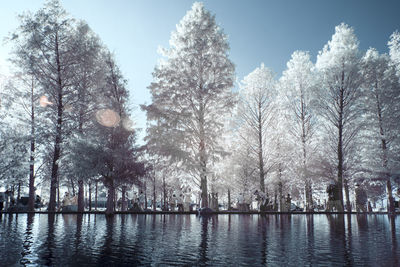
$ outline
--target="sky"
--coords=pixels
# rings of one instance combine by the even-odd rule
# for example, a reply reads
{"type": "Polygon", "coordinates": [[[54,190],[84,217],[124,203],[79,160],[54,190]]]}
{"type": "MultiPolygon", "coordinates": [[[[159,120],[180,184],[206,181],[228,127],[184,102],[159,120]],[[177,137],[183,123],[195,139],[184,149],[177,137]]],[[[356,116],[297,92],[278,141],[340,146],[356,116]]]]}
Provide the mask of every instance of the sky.
{"type": "MultiPolygon", "coordinates": [[[[262,63],[274,71],[279,78],[293,52],[297,50],[309,51],[314,62],[318,53],[330,39],[336,26],[343,22],[353,27],[360,42],[360,49],[364,51],[373,46],[382,53],[388,53],[387,43],[391,34],[396,30],[400,30],[400,1],[394,0],[330,0],[205,0],[203,5],[216,16],[216,21],[228,36],[230,47],[230,57],[236,67],[237,81],[240,81],[262,63]]],[[[133,110],[132,119],[137,127],[143,129],[139,135],[139,142],[145,136],[146,117],[138,105],[151,103],[151,99],[148,87],[152,80],[152,72],[161,56],[156,52],[159,46],[168,48],[171,33],[195,1],[182,0],[61,0],[62,5],[73,18],[85,20],[108,48],[115,53],[117,61],[128,83],[131,98],[130,103],[133,110]]],[[[34,12],[43,6],[44,0],[0,0],[0,74],[9,74],[9,65],[7,61],[12,45],[2,42],[4,38],[18,26],[17,15],[25,11],[34,12]]]]}

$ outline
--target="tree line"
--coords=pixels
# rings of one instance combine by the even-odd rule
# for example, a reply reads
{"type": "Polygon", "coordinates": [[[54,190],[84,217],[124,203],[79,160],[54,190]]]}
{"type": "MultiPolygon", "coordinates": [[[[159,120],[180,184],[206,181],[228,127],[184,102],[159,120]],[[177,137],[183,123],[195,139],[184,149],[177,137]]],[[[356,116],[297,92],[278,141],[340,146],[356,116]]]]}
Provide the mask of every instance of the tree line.
{"type": "Polygon", "coordinates": [[[264,192],[277,203],[282,203],[286,193],[291,193],[298,199],[303,199],[307,210],[311,211],[317,202],[313,192],[322,193],[329,181],[335,181],[339,186],[341,204],[351,210],[350,189],[358,182],[369,188],[371,199],[384,198],[383,183],[386,187],[389,211],[393,211],[393,181],[399,187],[399,122],[400,33],[394,32],[388,42],[390,54],[381,54],[373,47],[362,53],[353,28],[343,23],[335,27],[335,33],[318,54],[316,62],[312,63],[309,52],[295,50],[281,77],[277,77],[275,73],[263,64],[245,77],[239,84],[239,91],[234,92],[234,65],[229,58],[229,45],[226,36],[216,22],[215,17],[200,3],[195,3],[179,23],[175,31],[171,34],[170,47],[161,51],[162,61],[155,68],[151,85],[152,103],[141,107],[146,111],[149,124],[146,138],[149,154],[164,162],[158,179],[165,179],[167,171],[176,187],[187,182],[200,189],[202,206],[208,206],[208,201],[218,195],[228,196],[228,207],[231,203],[231,191],[252,196],[255,189],[264,192]]]}
{"type": "Polygon", "coordinates": [[[79,211],[83,211],[85,184],[91,194],[92,187],[101,184],[107,189],[107,212],[113,212],[117,190],[121,190],[123,199],[133,184],[142,188],[146,183],[153,184],[146,189],[153,194],[153,204],[159,198],[165,206],[174,191],[186,187],[194,188],[202,207],[210,206],[209,200],[227,197],[229,207],[235,194],[244,193],[250,196],[257,189],[280,203],[286,193],[291,193],[295,199],[303,199],[307,210],[312,210],[328,182],[334,181],[339,185],[341,204],[351,210],[351,190],[355,183],[363,183],[374,201],[387,195],[389,211],[394,211],[393,193],[399,186],[399,159],[400,34],[394,31],[388,43],[390,54],[381,54],[374,47],[362,52],[353,28],[343,23],[337,26],[332,37],[318,54],[315,64],[307,51],[294,51],[281,78],[263,64],[245,77],[238,85],[239,90],[235,90],[235,66],[229,58],[229,41],[213,15],[200,3],[195,3],[179,23],[170,40],[170,47],[161,50],[161,61],[154,69],[152,82],[149,86],[152,98],[150,104],[140,106],[147,114],[148,124],[144,147],[136,143],[136,132],[129,118],[130,112],[127,84],[112,54],[84,21],[75,20],[54,0],[35,13],[20,15],[20,27],[8,37],[13,46],[12,62],[17,71],[1,91],[1,116],[4,126],[0,130],[0,178],[6,186],[19,187],[29,184],[29,208],[33,210],[35,191],[38,176],[50,188],[49,211],[55,211],[60,185],[77,190],[79,211]]]}

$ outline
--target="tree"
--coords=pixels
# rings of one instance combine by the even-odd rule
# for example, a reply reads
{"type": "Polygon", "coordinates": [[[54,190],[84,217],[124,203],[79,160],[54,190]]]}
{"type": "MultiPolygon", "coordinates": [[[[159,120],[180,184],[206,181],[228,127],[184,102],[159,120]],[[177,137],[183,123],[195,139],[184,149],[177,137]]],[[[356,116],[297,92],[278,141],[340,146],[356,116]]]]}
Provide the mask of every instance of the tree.
{"type": "Polygon", "coordinates": [[[108,190],[107,208],[106,212],[110,214],[114,209],[114,202],[115,190],[118,186],[127,182],[138,183],[138,177],[145,175],[144,163],[139,161],[139,150],[135,145],[136,135],[132,128],[129,127],[129,110],[127,106],[127,102],[129,95],[126,86],[127,82],[123,77],[119,68],[116,64],[112,55],[109,52],[106,56],[105,83],[107,90],[104,91],[104,96],[102,104],[109,108],[105,111],[100,110],[97,114],[97,118],[99,122],[103,126],[101,129],[102,133],[103,147],[100,147],[104,158],[99,162],[103,162],[100,174],[104,179],[104,184],[108,190]],[[109,124],[110,117],[114,118],[114,123],[109,124]]]}
{"type": "Polygon", "coordinates": [[[390,39],[388,43],[389,49],[389,53],[391,61],[395,66],[395,67],[397,70],[397,74],[400,79],[400,33],[397,31],[395,31],[390,37],[390,39]]]}
{"type": "Polygon", "coordinates": [[[243,79],[240,94],[240,99],[238,109],[238,125],[241,125],[240,138],[245,142],[246,142],[258,164],[257,165],[259,180],[259,189],[263,192],[265,192],[265,177],[269,162],[267,160],[269,152],[266,148],[266,144],[268,140],[267,136],[272,117],[274,116],[274,108],[273,103],[276,92],[276,82],[274,79],[274,73],[262,64],[262,65],[243,79]]]}
{"type": "Polygon", "coordinates": [[[360,59],[358,49],[358,42],[353,29],[343,23],[335,27],[335,32],[331,39],[318,54],[317,59],[316,66],[322,77],[320,102],[321,114],[326,122],[325,126],[327,130],[328,135],[333,135],[336,140],[336,146],[333,146],[332,152],[336,153],[337,159],[337,178],[340,189],[340,200],[343,208],[343,184],[346,192],[346,202],[348,211],[351,211],[347,180],[344,176],[345,164],[349,157],[348,153],[353,144],[355,138],[359,131],[359,127],[355,124],[356,119],[359,115],[359,110],[357,105],[360,93],[359,89],[361,81],[359,73],[359,65],[360,59]]]}
{"type": "Polygon", "coordinates": [[[394,212],[394,201],[392,193],[392,185],[391,180],[393,177],[393,170],[400,162],[396,162],[395,157],[398,152],[395,148],[400,144],[398,135],[399,131],[398,122],[400,118],[399,105],[400,98],[399,87],[399,80],[396,74],[396,70],[394,66],[390,64],[390,60],[388,56],[384,54],[380,56],[377,50],[370,48],[366,53],[362,61],[362,70],[364,81],[363,85],[365,88],[367,97],[365,103],[372,116],[370,116],[368,125],[372,128],[372,137],[378,137],[372,139],[376,148],[372,150],[373,158],[380,154],[380,166],[374,166],[374,164],[369,164],[377,169],[378,176],[381,176],[386,183],[388,198],[388,211],[394,212]],[[375,149],[379,147],[379,150],[375,149]]]}
{"type": "MultiPolygon", "coordinates": [[[[108,58],[104,53],[99,39],[85,22],[82,21],[77,24],[77,30],[74,36],[74,41],[76,45],[76,53],[79,54],[77,64],[75,69],[74,84],[75,93],[69,104],[69,112],[66,114],[73,123],[72,131],[77,131],[80,139],[93,132],[93,119],[97,106],[98,98],[104,89],[104,81],[103,77],[104,73],[105,58],[108,58]]],[[[76,169],[72,166],[69,170],[69,176],[78,177],[78,211],[84,211],[84,180],[80,173],[75,173],[76,169]]]]}
{"type": "MultiPolygon", "coordinates": [[[[19,142],[30,142],[29,161],[29,190],[28,211],[34,211],[35,196],[35,180],[37,168],[35,168],[35,163],[37,160],[36,156],[39,154],[37,150],[37,145],[43,137],[43,129],[38,122],[42,121],[39,113],[39,117],[37,112],[40,96],[38,93],[38,84],[32,75],[17,73],[7,84],[5,88],[3,100],[5,100],[8,104],[8,109],[13,111],[10,115],[13,121],[19,125],[20,130],[18,131],[21,136],[19,142]],[[29,130],[31,134],[26,134],[29,130]]],[[[20,160],[27,163],[28,159],[23,159],[23,155],[27,153],[23,153],[20,160]]],[[[20,176],[25,177],[24,173],[22,168],[20,176]]]]}
{"type": "Polygon", "coordinates": [[[156,67],[153,76],[154,82],[149,86],[152,96],[152,104],[142,107],[147,113],[147,118],[150,123],[146,140],[150,144],[156,144],[159,155],[170,156],[171,160],[181,162],[188,172],[196,172],[199,178],[202,197],[202,207],[208,206],[207,197],[207,176],[210,172],[209,165],[218,160],[224,153],[224,148],[219,146],[218,139],[223,129],[223,119],[225,114],[229,113],[234,105],[234,95],[230,90],[233,85],[234,77],[234,66],[228,57],[228,48],[227,37],[217,25],[214,17],[204,8],[203,4],[196,2],[179,23],[175,32],[171,34],[170,48],[162,51],[165,60],[156,67]]]}
{"type": "Polygon", "coordinates": [[[284,71],[280,81],[281,88],[285,91],[289,107],[290,133],[294,138],[293,143],[296,147],[296,158],[300,159],[298,167],[301,179],[304,183],[304,188],[306,199],[306,211],[312,211],[313,202],[312,193],[312,182],[309,167],[312,157],[312,151],[314,150],[315,142],[313,138],[315,131],[315,122],[316,120],[313,109],[313,98],[315,95],[313,91],[315,84],[315,80],[313,70],[313,65],[307,52],[295,51],[292,55],[291,59],[287,64],[287,69],[284,71]]]}
{"type": "Polygon", "coordinates": [[[73,42],[74,24],[74,20],[68,17],[58,1],[54,0],[46,3],[44,8],[41,9],[33,15],[27,14],[20,16],[21,23],[17,31],[11,35],[11,39],[16,45],[14,61],[20,68],[33,75],[43,89],[46,95],[50,97],[53,104],[47,107],[48,116],[54,124],[53,141],[54,146],[52,160],[49,211],[55,211],[56,195],[56,189],[58,181],[59,171],[59,161],[62,155],[61,148],[63,141],[65,126],[64,112],[66,107],[65,103],[68,97],[71,93],[77,56],[75,46],[73,42]]]}

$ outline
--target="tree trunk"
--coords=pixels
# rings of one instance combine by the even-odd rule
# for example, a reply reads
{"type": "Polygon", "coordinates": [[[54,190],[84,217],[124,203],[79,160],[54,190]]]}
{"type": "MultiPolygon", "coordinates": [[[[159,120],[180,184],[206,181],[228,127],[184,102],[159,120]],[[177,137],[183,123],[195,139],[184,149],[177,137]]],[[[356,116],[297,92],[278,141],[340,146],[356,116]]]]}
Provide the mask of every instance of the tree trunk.
{"type": "Polygon", "coordinates": [[[163,175],[163,195],[164,201],[163,205],[164,211],[167,210],[167,197],[166,186],[165,179],[165,175],[163,175]]]}
{"type": "Polygon", "coordinates": [[[263,152],[263,140],[262,115],[261,113],[262,109],[261,102],[259,102],[258,105],[258,144],[259,148],[258,155],[259,159],[260,181],[260,188],[261,192],[265,192],[265,183],[264,178],[265,174],[264,171],[263,152]]]}
{"type": "Polygon", "coordinates": [[[144,193],[145,197],[144,210],[148,209],[147,208],[148,203],[147,202],[147,185],[145,180],[144,187],[144,193]]]}
{"type": "Polygon", "coordinates": [[[18,183],[17,196],[17,201],[21,200],[20,199],[21,184],[20,180],[18,183]]]}
{"type": "Polygon", "coordinates": [[[339,101],[338,105],[339,105],[338,109],[339,107],[338,127],[338,148],[337,152],[338,160],[338,175],[339,195],[340,205],[344,208],[343,195],[343,121],[344,99],[344,87],[343,89],[344,81],[344,71],[342,71],[342,78],[341,80],[342,84],[340,90],[339,101]]]}
{"type": "Polygon", "coordinates": [[[117,210],[118,196],[118,191],[115,190],[115,187],[114,189],[114,193],[113,206],[113,210],[115,211],[117,210]]]}
{"type": "Polygon", "coordinates": [[[283,186],[281,180],[278,184],[278,192],[279,196],[278,194],[279,200],[279,211],[282,211],[282,207],[283,195],[283,186]]]}
{"type": "Polygon", "coordinates": [[[58,162],[60,158],[61,154],[62,133],[63,103],[63,91],[61,75],[61,68],[59,50],[58,38],[58,34],[56,32],[55,39],[55,50],[57,73],[57,118],[55,140],[54,147],[54,151],[52,165],[51,180],[49,205],[48,209],[53,212],[55,211],[56,201],[56,188],[58,180],[58,162]]]}
{"type": "Polygon", "coordinates": [[[88,188],[89,186],[88,190],[89,188],[88,192],[89,190],[89,211],[92,211],[92,190],[91,183],[89,183],[88,188]]]}
{"type": "Polygon", "coordinates": [[[311,183],[307,178],[305,186],[306,208],[306,211],[310,211],[309,212],[313,211],[313,207],[312,192],[312,188],[311,183]]]}
{"type": "Polygon", "coordinates": [[[229,210],[233,209],[231,207],[231,193],[229,188],[228,191],[228,210],[229,210]]]}
{"type": "Polygon", "coordinates": [[[122,200],[121,207],[121,211],[126,211],[126,197],[125,199],[126,193],[126,186],[124,186],[126,185],[122,186],[122,200]]]}
{"type": "Polygon", "coordinates": [[[200,178],[201,200],[201,208],[208,207],[209,203],[208,202],[208,198],[207,171],[207,158],[206,149],[205,136],[205,132],[204,125],[205,127],[204,108],[204,104],[202,103],[200,104],[199,113],[199,117],[200,141],[199,146],[200,174],[200,178]]]}
{"type": "Polygon", "coordinates": [[[61,134],[61,125],[57,125],[57,132],[55,142],[53,159],[52,166],[51,180],[50,189],[50,194],[49,205],[48,210],[52,212],[56,211],[55,210],[56,202],[56,194],[58,186],[58,161],[60,157],[61,134]]]}
{"type": "Polygon", "coordinates": [[[34,94],[34,80],[32,77],[31,96],[31,123],[30,152],[30,162],[29,183],[29,194],[28,207],[28,211],[34,211],[35,197],[35,189],[34,182],[35,178],[34,173],[35,151],[35,123],[34,94]]]}
{"type": "Polygon", "coordinates": [[[85,203],[84,202],[84,184],[82,179],[79,179],[78,182],[78,212],[84,212],[85,203]]]}
{"type": "Polygon", "coordinates": [[[108,189],[107,202],[106,211],[106,215],[113,215],[115,210],[114,203],[115,194],[115,190],[114,185],[112,180],[108,182],[108,189]]]}
{"type": "Polygon", "coordinates": [[[348,180],[346,179],[344,179],[344,187],[345,191],[346,203],[346,208],[347,212],[351,212],[351,206],[349,194],[349,189],[348,180]]]}
{"type": "Polygon", "coordinates": [[[157,207],[156,198],[156,178],[155,173],[152,174],[154,175],[153,182],[153,211],[156,211],[156,205],[157,207]]]}
{"type": "Polygon", "coordinates": [[[95,184],[95,211],[97,211],[98,205],[98,181],[96,181],[95,184]]]}
{"type": "Polygon", "coordinates": [[[59,177],[57,180],[57,207],[60,207],[60,192],[59,181],[59,177]]]}

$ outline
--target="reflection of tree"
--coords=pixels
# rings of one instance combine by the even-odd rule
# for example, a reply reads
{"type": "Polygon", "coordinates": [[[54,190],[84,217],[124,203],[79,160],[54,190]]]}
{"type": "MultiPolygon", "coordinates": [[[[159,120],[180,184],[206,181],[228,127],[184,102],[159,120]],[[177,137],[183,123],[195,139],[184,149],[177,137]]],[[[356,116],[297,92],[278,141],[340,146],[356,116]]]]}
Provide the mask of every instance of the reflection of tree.
{"type": "Polygon", "coordinates": [[[121,255],[123,255],[126,244],[127,244],[126,239],[126,235],[128,232],[125,225],[127,218],[128,215],[122,214],[120,214],[120,225],[119,242],[119,247],[118,245],[120,252],[121,250],[121,255]]]}
{"type": "Polygon", "coordinates": [[[55,218],[55,214],[48,213],[48,223],[47,227],[48,229],[47,238],[43,246],[45,249],[45,253],[41,258],[45,260],[45,265],[48,266],[54,266],[53,262],[52,262],[54,258],[53,254],[53,250],[55,247],[55,235],[54,231],[55,227],[54,226],[55,218]]]}
{"type": "Polygon", "coordinates": [[[396,217],[392,215],[389,215],[389,219],[391,227],[391,232],[392,248],[393,262],[393,266],[400,266],[399,257],[399,251],[397,246],[396,229],[395,221],[396,217]]]}
{"type": "Polygon", "coordinates": [[[315,242],[314,235],[314,215],[307,214],[306,216],[307,232],[306,230],[307,242],[307,261],[310,262],[315,258],[314,251],[314,246],[315,242]]]}
{"type": "MultiPolygon", "coordinates": [[[[31,253],[31,249],[33,241],[32,242],[33,237],[33,233],[32,231],[34,218],[34,214],[32,213],[28,213],[27,216],[27,225],[25,233],[25,239],[23,245],[23,250],[21,253],[22,259],[21,257],[20,264],[22,265],[31,264],[33,263],[29,260],[29,256],[31,253]]],[[[1,216],[0,218],[1,220],[1,216]]]]}
{"type": "Polygon", "coordinates": [[[267,264],[268,254],[268,248],[267,233],[266,226],[267,222],[267,218],[265,214],[263,214],[258,216],[258,227],[260,232],[261,230],[261,243],[262,241],[261,248],[261,254],[262,252],[261,259],[261,265],[265,265],[267,264]]]}
{"type": "Polygon", "coordinates": [[[113,253],[112,251],[113,239],[113,232],[114,224],[116,217],[114,216],[105,216],[106,222],[106,229],[104,239],[104,244],[101,250],[100,256],[98,260],[98,265],[105,265],[108,263],[106,262],[110,260],[110,255],[114,254],[113,253]]]}
{"type": "Polygon", "coordinates": [[[345,223],[345,219],[343,214],[337,214],[333,215],[327,214],[327,218],[329,223],[330,235],[329,239],[331,244],[330,249],[333,255],[338,255],[331,260],[340,261],[339,256],[343,254],[343,258],[342,258],[344,262],[340,262],[338,263],[343,264],[346,266],[353,266],[354,261],[352,257],[351,248],[351,216],[352,215],[348,214],[347,223],[348,223],[347,227],[348,235],[346,235],[345,223]]]}
{"type": "Polygon", "coordinates": [[[76,223],[75,243],[75,252],[78,256],[80,251],[79,246],[81,243],[82,230],[82,226],[83,214],[77,214],[76,223]]]}
{"type": "Polygon", "coordinates": [[[357,214],[356,218],[359,232],[359,235],[363,234],[360,232],[366,232],[368,229],[367,215],[365,214],[357,214]]]}
{"type": "Polygon", "coordinates": [[[347,236],[346,234],[344,239],[345,245],[345,255],[346,265],[349,266],[353,266],[354,264],[354,262],[352,254],[352,237],[351,218],[352,214],[347,214],[347,236]]]}
{"type": "Polygon", "coordinates": [[[202,224],[201,233],[201,240],[199,248],[199,265],[202,266],[207,266],[207,261],[208,263],[209,259],[207,255],[208,247],[208,223],[210,219],[209,217],[202,217],[201,220],[201,226],[202,224]]]}

